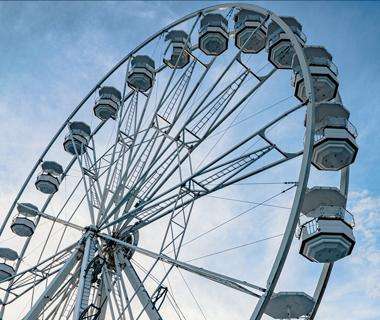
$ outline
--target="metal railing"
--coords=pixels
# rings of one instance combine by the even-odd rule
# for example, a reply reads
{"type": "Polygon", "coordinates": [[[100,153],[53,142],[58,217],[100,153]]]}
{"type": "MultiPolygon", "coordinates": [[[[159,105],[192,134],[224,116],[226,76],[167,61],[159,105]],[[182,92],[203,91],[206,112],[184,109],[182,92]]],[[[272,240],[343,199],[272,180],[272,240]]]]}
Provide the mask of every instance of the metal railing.
{"type": "Polygon", "coordinates": [[[348,211],[344,208],[336,208],[336,210],[332,209],[333,206],[324,206],[320,208],[321,215],[300,225],[296,237],[300,238],[303,233],[310,235],[314,234],[320,231],[320,227],[319,220],[340,220],[346,223],[352,228],[355,226],[355,220],[353,215],[348,211]]]}
{"type": "Polygon", "coordinates": [[[325,133],[325,129],[332,128],[339,128],[346,129],[355,139],[358,135],[356,127],[347,119],[332,117],[328,117],[322,120],[318,125],[318,128],[316,129],[314,137],[314,141],[317,142],[324,138],[326,136],[325,133]]]}

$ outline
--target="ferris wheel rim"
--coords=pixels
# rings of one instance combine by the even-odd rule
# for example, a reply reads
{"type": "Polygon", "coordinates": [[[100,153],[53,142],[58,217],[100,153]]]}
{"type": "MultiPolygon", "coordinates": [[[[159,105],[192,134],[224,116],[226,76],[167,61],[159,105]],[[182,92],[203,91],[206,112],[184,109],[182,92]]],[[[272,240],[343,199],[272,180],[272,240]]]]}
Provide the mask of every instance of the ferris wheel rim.
{"type": "MultiPolygon", "coordinates": [[[[44,157],[50,148],[54,143],[70,121],[81,107],[112,74],[128,61],[129,58],[150,42],[155,39],[168,30],[183,22],[195,17],[200,14],[228,8],[241,8],[256,11],[270,16],[272,20],[278,23],[289,36],[300,62],[303,76],[305,80],[305,84],[309,98],[307,109],[307,117],[305,141],[302,157],[302,166],[296,192],[297,204],[293,199],[292,213],[289,218],[286,230],[287,236],[287,242],[284,246],[289,248],[294,236],[296,224],[299,216],[299,208],[301,204],[307,183],[311,162],[311,154],[313,146],[314,124],[314,113],[315,105],[314,90],[311,84],[311,75],[302,49],[296,39],[293,31],[276,15],[272,12],[255,5],[251,5],[246,3],[228,3],[209,7],[202,9],[196,11],[179,19],[165,27],[147,39],[118,62],[96,85],[85,97],[68,117],[58,131],[53,137],[31,171],[23,185],[27,185],[44,157]]],[[[269,282],[272,289],[268,290],[267,299],[262,303],[258,313],[262,313],[273,291],[278,278],[281,272],[278,275],[278,271],[281,267],[274,272],[272,281],[269,282]]],[[[15,199],[9,212],[9,217],[23,192],[23,187],[22,187],[15,199]]],[[[282,252],[280,264],[285,262],[287,253],[282,252]]],[[[6,220],[0,230],[0,235],[6,225],[6,220]]],[[[72,161],[75,162],[75,156],[72,161]]]]}

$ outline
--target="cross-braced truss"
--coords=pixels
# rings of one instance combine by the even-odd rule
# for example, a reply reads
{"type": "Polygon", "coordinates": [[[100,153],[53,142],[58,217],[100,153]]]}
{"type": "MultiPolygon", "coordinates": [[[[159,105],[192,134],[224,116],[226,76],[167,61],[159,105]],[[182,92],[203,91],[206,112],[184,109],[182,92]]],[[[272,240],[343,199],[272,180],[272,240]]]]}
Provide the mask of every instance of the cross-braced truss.
{"type": "MultiPolygon", "coordinates": [[[[228,49],[223,55],[207,56],[198,44],[190,43],[200,28],[200,21],[206,14],[220,11],[228,21],[241,7],[259,13],[263,18],[251,31],[246,41],[255,36],[271,21],[278,23],[287,35],[302,66],[306,88],[311,89],[310,77],[300,43],[293,32],[273,13],[249,4],[211,7],[187,16],[160,31],[134,50],[111,70],[84,99],[65,122],[41,156],[18,195],[2,227],[1,233],[15,212],[15,207],[22,199],[39,165],[51,152],[71,123],[91,108],[91,98],[97,98],[98,89],[110,84],[122,89],[117,112],[113,119],[103,120],[93,129],[85,145],[77,143],[76,132],[70,129],[66,138],[73,143],[74,152],[59,159],[67,162],[59,179],[59,192],[47,196],[35,217],[36,232],[23,242],[12,274],[2,284],[3,297],[0,319],[17,303],[28,301],[28,310],[20,316],[25,320],[47,319],[102,320],[160,320],[170,313],[178,319],[189,319],[181,306],[171,282],[173,270],[177,269],[253,298],[257,304],[251,319],[260,319],[274,290],[288,253],[300,212],[300,204],[308,179],[313,138],[313,90],[309,90],[309,99],[303,103],[276,94],[284,91],[275,86],[278,70],[267,62],[262,69],[247,53],[245,47],[228,49]],[[257,279],[253,282],[198,266],[181,258],[184,246],[217,230],[250,211],[263,207],[272,210],[284,208],[267,202],[285,194],[292,198],[280,246],[275,256],[267,280],[257,279]],[[201,209],[203,220],[213,214],[199,204],[210,199],[234,200],[224,196],[232,188],[254,180],[258,175],[273,181],[273,188],[261,188],[254,184],[250,192],[257,192],[264,200],[256,202],[255,206],[215,226],[203,228],[201,235],[186,238],[195,212],[201,209]],[[130,84],[129,76],[134,69],[133,58],[151,50],[158,65],[155,69],[148,90],[139,90],[130,84]],[[188,33],[174,67],[168,64],[165,36],[176,28],[185,28],[188,33]],[[285,143],[274,134],[283,123],[302,117],[307,113],[306,127],[284,126],[286,132],[279,130],[288,139],[285,143]],[[42,245],[37,254],[30,249],[35,240],[42,245]],[[185,67],[180,67],[181,57],[189,60],[185,67]],[[289,168],[284,177],[279,173],[282,167],[289,168]],[[55,202],[64,188],[65,194],[55,202]]],[[[314,317],[331,270],[331,265],[323,272],[315,297],[317,302],[308,320],[314,317]]],[[[182,279],[203,318],[206,314],[181,272],[182,279]]],[[[259,231],[263,238],[250,244],[274,238],[259,231]]],[[[246,246],[242,245],[220,251],[215,254],[246,246]]],[[[232,30],[227,37],[236,37],[232,30]]]]}

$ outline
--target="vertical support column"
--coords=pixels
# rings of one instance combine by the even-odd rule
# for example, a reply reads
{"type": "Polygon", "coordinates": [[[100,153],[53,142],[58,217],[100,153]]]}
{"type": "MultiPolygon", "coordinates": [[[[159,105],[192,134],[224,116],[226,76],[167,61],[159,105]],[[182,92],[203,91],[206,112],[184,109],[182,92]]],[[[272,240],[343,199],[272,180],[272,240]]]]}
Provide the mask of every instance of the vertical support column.
{"type": "Polygon", "coordinates": [[[98,290],[98,295],[97,299],[98,301],[97,305],[101,308],[100,314],[98,318],[98,320],[105,320],[108,303],[108,297],[106,288],[102,276],[98,290]]]}
{"type": "Polygon", "coordinates": [[[124,271],[143,307],[145,312],[150,320],[163,320],[159,313],[152,301],[142,282],[139,277],[129,260],[125,258],[125,266],[124,271]]]}
{"type": "Polygon", "coordinates": [[[96,249],[96,243],[94,237],[94,233],[91,231],[89,231],[86,238],[84,253],[83,255],[81,269],[79,277],[79,281],[78,290],[74,312],[73,320],[79,320],[81,314],[88,306],[91,287],[92,269],[90,263],[94,257],[96,249]]]}

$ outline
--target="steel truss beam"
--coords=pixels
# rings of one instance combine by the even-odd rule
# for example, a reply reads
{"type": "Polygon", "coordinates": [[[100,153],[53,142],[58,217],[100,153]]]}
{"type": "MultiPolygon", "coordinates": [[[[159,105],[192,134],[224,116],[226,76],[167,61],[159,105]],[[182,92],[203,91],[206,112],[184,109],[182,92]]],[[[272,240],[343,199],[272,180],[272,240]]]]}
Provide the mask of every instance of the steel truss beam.
{"type": "Polygon", "coordinates": [[[67,261],[59,272],[46,288],[39,298],[28,313],[22,320],[36,320],[41,312],[45,307],[46,305],[54,295],[56,291],[57,291],[71,271],[77,263],[79,257],[80,259],[80,254],[79,250],[75,250],[71,256],[67,261]]]}
{"type": "MultiPolygon", "coordinates": [[[[196,186],[198,185],[195,178],[200,177],[204,172],[219,168],[222,164],[226,165],[227,162],[221,163],[225,157],[231,154],[239,148],[248,143],[253,139],[264,134],[266,130],[285,117],[303,107],[305,104],[299,104],[284,113],[231,148],[223,154],[205,166],[194,173],[179,184],[170,188],[159,195],[144,202],[140,203],[139,207],[130,211],[129,213],[118,218],[101,228],[103,229],[121,222],[127,218],[137,217],[150,209],[150,214],[144,214],[144,220],[135,227],[140,228],[171,212],[173,209],[162,211],[163,208],[168,208],[168,205],[178,202],[175,195],[166,196],[178,188],[188,188],[189,183],[196,186]]],[[[254,175],[287,161],[302,154],[302,152],[289,154],[288,153],[279,160],[264,166],[240,177],[229,176],[227,180],[209,189],[203,188],[201,193],[196,192],[194,193],[196,197],[203,196],[254,175]]],[[[234,170],[235,175],[247,167],[246,163],[242,163],[241,168],[235,168],[234,170]]],[[[257,158],[259,158],[264,155],[267,151],[270,151],[273,146],[269,145],[267,150],[257,158]]],[[[183,201],[185,205],[189,204],[193,199],[183,201]]],[[[182,197],[190,193],[183,192],[179,195],[182,197]]],[[[240,159],[247,158],[248,154],[244,154],[240,159]]],[[[177,205],[174,209],[178,208],[181,205],[177,205]]],[[[253,163],[255,161],[250,161],[249,164],[253,163]]],[[[261,152],[259,148],[258,152],[261,152]]]]}
{"type": "Polygon", "coordinates": [[[150,297],[137,273],[128,259],[126,259],[122,262],[125,263],[124,272],[133,288],[136,294],[142,305],[145,312],[150,320],[162,320],[162,318],[152,301],[151,297],[150,297]]]}
{"type": "Polygon", "coordinates": [[[81,272],[80,270],[78,289],[75,308],[74,313],[73,320],[79,320],[82,313],[87,307],[89,302],[91,287],[91,283],[92,273],[93,269],[91,265],[92,259],[94,258],[96,247],[96,241],[92,232],[88,232],[85,236],[85,244],[84,251],[81,263],[81,272]]]}
{"type": "MultiPolygon", "coordinates": [[[[266,289],[248,282],[237,279],[218,273],[202,268],[197,267],[188,263],[182,262],[176,259],[171,258],[164,254],[158,254],[148,250],[130,244],[121,240],[108,236],[109,235],[100,234],[99,236],[107,240],[112,241],[147,256],[158,260],[179,268],[198,275],[208,279],[215,282],[219,283],[234,289],[259,298],[261,295],[251,291],[247,288],[253,289],[262,293],[266,291],[266,289]]],[[[127,262],[131,265],[129,261],[127,262]]]]}

